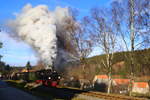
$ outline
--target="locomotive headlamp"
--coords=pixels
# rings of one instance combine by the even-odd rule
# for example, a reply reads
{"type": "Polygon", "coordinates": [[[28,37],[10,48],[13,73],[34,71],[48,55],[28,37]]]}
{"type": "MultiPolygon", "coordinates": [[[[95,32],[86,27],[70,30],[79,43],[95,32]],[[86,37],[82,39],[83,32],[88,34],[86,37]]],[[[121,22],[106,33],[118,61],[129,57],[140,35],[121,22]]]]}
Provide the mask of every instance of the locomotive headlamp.
{"type": "Polygon", "coordinates": [[[62,77],[58,76],[58,80],[59,79],[62,77]]]}
{"type": "Polygon", "coordinates": [[[51,79],[51,77],[48,77],[48,79],[51,79]]]}

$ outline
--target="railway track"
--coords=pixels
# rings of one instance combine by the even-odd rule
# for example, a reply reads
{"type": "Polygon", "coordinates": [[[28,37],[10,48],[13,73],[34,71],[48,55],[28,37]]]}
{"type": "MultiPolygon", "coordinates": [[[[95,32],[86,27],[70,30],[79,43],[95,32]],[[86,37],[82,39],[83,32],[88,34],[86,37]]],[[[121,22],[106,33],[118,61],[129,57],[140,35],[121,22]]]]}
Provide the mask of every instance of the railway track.
{"type": "MultiPolygon", "coordinates": [[[[107,93],[102,93],[102,92],[95,92],[95,91],[82,91],[83,90],[75,89],[74,87],[73,89],[71,88],[72,90],[77,90],[78,91],[79,90],[79,91],[82,91],[80,94],[85,95],[86,96],[96,97],[96,98],[104,99],[104,100],[148,100],[144,98],[131,97],[132,96],[118,95],[118,94],[107,94],[107,93]]],[[[69,89],[70,89],[70,88],[69,89]]]]}
{"type": "Polygon", "coordinates": [[[145,100],[147,99],[133,97],[126,96],[120,95],[115,95],[117,94],[113,95],[115,94],[109,94],[97,92],[83,92],[85,93],[81,93],[84,95],[98,98],[106,100],[145,100]]]}

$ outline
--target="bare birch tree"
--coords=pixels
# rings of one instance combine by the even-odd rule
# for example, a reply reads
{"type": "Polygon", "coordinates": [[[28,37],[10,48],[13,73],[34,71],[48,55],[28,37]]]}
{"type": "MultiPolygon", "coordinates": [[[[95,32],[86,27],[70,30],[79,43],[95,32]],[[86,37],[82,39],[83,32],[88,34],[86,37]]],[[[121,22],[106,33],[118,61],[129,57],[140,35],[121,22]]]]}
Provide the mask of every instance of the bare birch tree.
{"type": "MultiPolygon", "coordinates": [[[[83,74],[86,72],[85,71],[85,65],[86,61],[85,59],[89,56],[92,51],[92,43],[89,36],[86,32],[86,27],[85,22],[84,20],[80,22],[76,20],[76,11],[71,10],[72,17],[66,19],[65,18],[66,22],[64,26],[64,28],[69,37],[70,38],[67,38],[69,43],[71,44],[72,50],[74,50],[76,53],[76,57],[80,59],[79,60],[82,66],[83,70],[83,74]]],[[[85,76],[83,75],[84,76],[85,79],[85,76]]]]}
{"type": "MultiPolygon", "coordinates": [[[[150,1],[146,0],[127,0],[129,1],[123,0],[122,4],[116,1],[112,3],[112,12],[113,20],[112,20],[115,26],[116,32],[118,32],[122,38],[123,41],[125,45],[125,51],[130,51],[129,55],[125,55],[126,57],[130,62],[130,68],[129,66],[130,73],[130,77],[131,81],[134,80],[135,73],[136,69],[135,59],[136,59],[134,53],[135,50],[144,49],[149,47],[150,45],[150,41],[149,43],[150,37],[150,23],[149,25],[150,17],[150,11],[149,7],[150,5],[150,1]],[[123,16],[120,16],[121,15],[123,16]]],[[[132,88],[132,84],[129,89],[129,93],[130,92],[132,88]]]]}
{"type": "Polygon", "coordinates": [[[106,17],[106,12],[105,14],[106,10],[108,9],[106,9],[93,8],[91,11],[91,17],[89,23],[90,27],[89,29],[89,33],[91,33],[94,41],[95,41],[96,46],[100,47],[102,49],[98,51],[101,51],[106,55],[104,59],[101,60],[103,61],[99,61],[103,64],[103,67],[108,71],[106,72],[109,78],[108,85],[107,93],[110,93],[111,92],[112,76],[112,69],[114,53],[115,53],[117,49],[116,50],[117,44],[117,35],[113,30],[112,25],[110,22],[109,17],[110,16],[106,17]],[[105,12],[104,11],[105,9],[105,12]]]}

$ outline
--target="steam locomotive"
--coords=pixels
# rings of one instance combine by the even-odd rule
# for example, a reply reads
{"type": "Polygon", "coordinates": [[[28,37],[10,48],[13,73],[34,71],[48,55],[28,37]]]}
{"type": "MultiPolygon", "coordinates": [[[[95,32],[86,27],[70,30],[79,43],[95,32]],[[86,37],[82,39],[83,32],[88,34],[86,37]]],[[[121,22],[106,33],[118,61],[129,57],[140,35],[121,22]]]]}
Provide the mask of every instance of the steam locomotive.
{"type": "Polygon", "coordinates": [[[61,78],[62,77],[58,74],[59,73],[54,70],[48,69],[50,70],[42,70],[38,71],[35,73],[38,79],[37,78],[36,83],[41,83],[46,86],[50,86],[54,87],[58,86],[59,82],[61,78]]]}
{"type": "Polygon", "coordinates": [[[31,82],[35,81],[37,83],[41,83],[46,86],[49,86],[54,87],[58,86],[59,83],[61,78],[60,74],[54,70],[49,69],[45,70],[46,69],[38,71],[30,72],[31,71],[25,72],[17,73],[10,79],[17,80],[22,79],[28,82],[30,82],[31,80],[31,82]]]}

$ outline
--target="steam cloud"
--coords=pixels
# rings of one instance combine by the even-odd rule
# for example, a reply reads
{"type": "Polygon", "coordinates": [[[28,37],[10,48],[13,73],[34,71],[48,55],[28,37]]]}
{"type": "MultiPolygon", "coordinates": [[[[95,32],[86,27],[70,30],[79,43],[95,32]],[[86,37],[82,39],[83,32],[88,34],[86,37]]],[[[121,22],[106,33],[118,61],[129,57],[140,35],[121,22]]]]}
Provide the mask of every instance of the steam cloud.
{"type": "Polygon", "coordinates": [[[17,16],[16,14],[16,19],[11,21],[10,22],[12,29],[15,30],[15,31],[20,38],[32,46],[37,52],[43,62],[47,65],[52,65],[58,55],[57,54],[58,50],[57,43],[57,34],[61,31],[62,25],[64,22],[64,18],[69,17],[69,13],[68,8],[62,8],[58,7],[53,11],[49,11],[47,6],[43,5],[38,5],[40,6],[32,7],[29,3],[28,6],[27,4],[17,16]]]}

